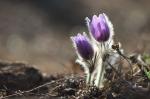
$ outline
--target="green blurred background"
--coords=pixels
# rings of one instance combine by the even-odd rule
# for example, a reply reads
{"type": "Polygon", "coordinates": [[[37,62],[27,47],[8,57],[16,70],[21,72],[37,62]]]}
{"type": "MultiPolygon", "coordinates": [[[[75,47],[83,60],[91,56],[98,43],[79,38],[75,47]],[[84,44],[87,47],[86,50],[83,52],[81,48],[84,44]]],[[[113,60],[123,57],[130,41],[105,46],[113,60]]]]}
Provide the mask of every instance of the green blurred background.
{"type": "Polygon", "coordinates": [[[35,65],[44,72],[51,73],[49,74],[56,73],[61,73],[65,72],[66,73],[71,72],[72,67],[71,66],[73,61],[75,57],[75,53],[73,47],[72,49],[72,44],[69,37],[79,32],[87,31],[85,20],[86,15],[91,18],[93,14],[106,13],[109,17],[114,25],[115,31],[115,38],[116,42],[122,42],[122,47],[126,50],[124,51],[129,53],[136,52],[142,53],[144,51],[150,52],[150,5],[149,7],[150,1],[148,0],[0,0],[0,60],[17,61],[23,61],[35,65]]]}

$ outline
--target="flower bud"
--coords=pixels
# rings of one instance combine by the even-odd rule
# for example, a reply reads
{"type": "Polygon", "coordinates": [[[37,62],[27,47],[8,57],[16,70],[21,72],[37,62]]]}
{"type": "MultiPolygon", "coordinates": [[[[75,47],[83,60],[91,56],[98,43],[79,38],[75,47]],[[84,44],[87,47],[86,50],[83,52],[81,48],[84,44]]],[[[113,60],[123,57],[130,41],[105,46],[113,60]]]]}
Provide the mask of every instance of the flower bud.
{"type": "Polygon", "coordinates": [[[78,35],[70,38],[72,39],[72,40],[77,51],[77,52],[82,58],[87,60],[92,59],[92,58],[94,54],[93,48],[92,47],[86,35],[81,35],[79,32],[78,35]]]}
{"type": "Polygon", "coordinates": [[[103,13],[104,14],[100,14],[99,16],[94,15],[91,21],[88,21],[89,27],[89,29],[93,37],[99,42],[104,42],[108,40],[110,36],[110,30],[108,22],[107,18],[108,19],[106,15],[103,13]]]}

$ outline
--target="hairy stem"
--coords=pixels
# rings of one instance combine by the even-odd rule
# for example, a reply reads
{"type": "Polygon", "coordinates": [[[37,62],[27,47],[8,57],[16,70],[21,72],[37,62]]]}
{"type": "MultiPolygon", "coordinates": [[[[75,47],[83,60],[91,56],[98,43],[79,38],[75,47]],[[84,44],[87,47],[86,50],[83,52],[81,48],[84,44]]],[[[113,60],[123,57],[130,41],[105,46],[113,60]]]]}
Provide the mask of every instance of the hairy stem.
{"type": "Polygon", "coordinates": [[[91,78],[91,74],[89,73],[87,73],[86,82],[88,84],[90,84],[91,78]]]}
{"type": "Polygon", "coordinates": [[[94,85],[94,78],[97,72],[97,70],[94,70],[91,75],[91,77],[90,84],[93,85],[94,85]]]}
{"type": "Polygon", "coordinates": [[[99,87],[102,88],[103,86],[104,77],[105,71],[105,67],[102,63],[102,67],[101,71],[102,69],[101,74],[99,87]]]}
{"type": "Polygon", "coordinates": [[[95,83],[95,85],[98,87],[102,87],[99,85],[102,85],[102,81],[100,80],[102,80],[103,70],[102,72],[103,68],[102,58],[100,58],[98,63],[97,72],[95,83]]]}

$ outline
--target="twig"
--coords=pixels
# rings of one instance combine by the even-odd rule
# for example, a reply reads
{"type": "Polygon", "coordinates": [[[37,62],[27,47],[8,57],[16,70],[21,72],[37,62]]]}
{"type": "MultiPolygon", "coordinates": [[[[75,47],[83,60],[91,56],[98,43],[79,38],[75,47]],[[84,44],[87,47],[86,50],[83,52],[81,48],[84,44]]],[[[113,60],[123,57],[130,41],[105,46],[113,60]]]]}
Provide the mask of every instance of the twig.
{"type": "Polygon", "coordinates": [[[107,61],[106,61],[110,67],[114,70],[119,77],[123,76],[121,75],[120,74],[112,65],[113,64],[111,64],[107,61]]]}
{"type": "Polygon", "coordinates": [[[121,56],[128,62],[131,69],[131,74],[133,77],[133,71],[132,64],[130,62],[128,57],[122,54],[120,50],[118,49],[116,49],[116,50],[120,56],[121,56]]]}
{"type": "Polygon", "coordinates": [[[112,65],[113,64],[111,64],[107,61],[106,61],[110,67],[114,70],[119,77],[119,78],[122,82],[127,83],[130,88],[134,91],[134,89],[131,83],[127,81],[124,79],[123,78],[121,74],[119,73],[118,72],[112,65]]]}
{"type": "Polygon", "coordinates": [[[24,91],[10,95],[4,97],[0,97],[0,99],[4,99],[12,97],[19,95],[21,96],[22,95],[26,93],[29,93],[39,89],[45,86],[50,85],[56,82],[58,82],[65,79],[66,78],[64,78],[54,81],[49,82],[34,88],[30,90],[24,91]]]}

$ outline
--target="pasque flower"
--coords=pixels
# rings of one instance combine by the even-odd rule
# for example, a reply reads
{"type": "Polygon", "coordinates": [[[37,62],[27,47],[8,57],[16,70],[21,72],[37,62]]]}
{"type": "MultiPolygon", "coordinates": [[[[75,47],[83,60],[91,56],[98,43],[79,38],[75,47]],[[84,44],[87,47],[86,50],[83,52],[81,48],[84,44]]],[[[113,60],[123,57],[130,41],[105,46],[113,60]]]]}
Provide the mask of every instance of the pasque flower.
{"type": "Polygon", "coordinates": [[[78,54],[84,59],[87,60],[92,59],[92,58],[94,54],[93,48],[92,47],[86,35],[82,35],[79,33],[78,32],[77,36],[75,36],[71,37],[72,40],[76,49],[78,54]]]}
{"type": "Polygon", "coordinates": [[[104,42],[108,40],[110,36],[110,31],[109,24],[107,20],[108,19],[106,15],[103,13],[104,14],[100,14],[99,16],[94,15],[92,19],[93,20],[89,20],[89,18],[87,22],[89,26],[89,29],[93,37],[99,42],[104,42]]]}
{"type": "Polygon", "coordinates": [[[76,52],[78,56],[77,60],[75,61],[78,63],[84,68],[84,71],[86,75],[86,83],[88,84],[90,83],[91,75],[90,69],[91,65],[90,66],[89,62],[92,61],[94,54],[94,50],[92,46],[90,41],[85,33],[83,35],[79,33],[78,32],[77,36],[72,36],[71,38],[73,42],[74,46],[76,50],[76,52]]]}
{"type": "Polygon", "coordinates": [[[104,64],[104,56],[112,51],[111,48],[112,43],[113,45],[113,35],[114,33],[113,29],[113,25],[112,25],[110,20],[108,18],[106,14],[102,13],[103,14],[99,14],[99,16],[94,15],[91,20],[87,17],[86,19],[88,28],[90,33],[90,35],[92,39],[90,40],[94,41],[92,40],[96,41],[95,40],[98,42],[93,42],[94,48],[95,48],[95,52],[99,54],[99,56],[96,61],[97,63],[95,72],[96,74],[95,85],[101,87],[103,87],[104,76],[105,72],[105,68],[106,68],[104,64]]]}
{"type": "Polygon", "coordinates": [[[72,36],[71,38],[72,40],[77,53],[78,57],[76,61],[76,63],[80,64],[84,69],[84,71],[86,75],[86,82],[87,84],[91,84],[101,88],[104,84],[103,85],[105,70],[106,67],[104,63],[105,63],[104,56],[111,52],[111,46],[113,43],[113,36],[114,32],[113,30],[113,26],[106,15],[103,13],[98,16],[94,15],[91,21],[89,18],[86,18],[87,23],[90,34],[90,40],[88,37],[84,32],[83,35],[79,33],[75,36],[72,36]]]}

